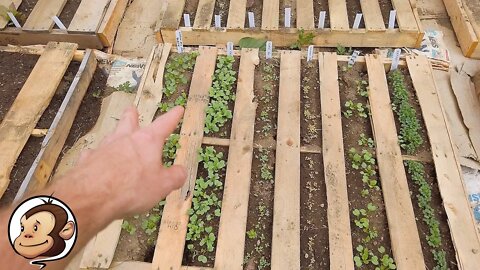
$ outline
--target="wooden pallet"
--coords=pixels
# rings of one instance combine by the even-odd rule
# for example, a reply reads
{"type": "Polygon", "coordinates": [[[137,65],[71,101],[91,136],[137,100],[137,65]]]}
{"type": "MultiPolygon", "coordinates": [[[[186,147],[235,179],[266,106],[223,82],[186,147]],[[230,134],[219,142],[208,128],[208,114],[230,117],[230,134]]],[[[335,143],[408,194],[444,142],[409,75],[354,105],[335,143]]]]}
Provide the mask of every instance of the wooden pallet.
{"type": "MultiPolygon", "coordinates": [[[[90,1],[86,0],[82,1],[72,21],[66,30],[53,29],[54,23],[52,16],[58,15],[62,12],[67,0],[39,0],[24,24],[21,28],[13,27],[9,27],[9,22],[4,17],[0,16],[0,45],[28,45],[45,44],[51,41],[77,43],[80,48],[89,48],[100,49],[113,46],[115,35],[128,3],[128,0],[110,0],[90,1]]],[[[1,0],[0,5],[7,7],[11,10],[17,10],[23,0],[1,0]]]]}
{"type": "MultiPolygon", "coordinates": [[[[341,109],[338,78],[337,65],[346,62],[349,58],[331,53],[319,53],[313,60],[319,62],[322,117],[323,144],[320,149],[300,148],[300,87],[301,61],[306,54],[296,51],[281,51],[273,56],[281,60],[278,129],[276,151],[275,203],[273,212],[272,269],[300,269],[300,182],[300,153],[323,153],[328,203],[329,243],[331,269],[354,269],[345,165],[342,134],[341,109]]],[[[253,141],[256,105],[254,99],[254,72],[259,60],[258,50],[250,49],[235,51],[235,55],[240,56],[240,67],[232,128],[231,139],[208,138],[203,136],[204,114],[217,56],[226,53],[223,49],[200,47],[195,68],[181,133],[180,147],[175,163],[185,165],[188,170],[187,189],[194,187],[197,174],[198,162],[195,155],[202,144],[229,146],[228,162],[216,253],[215,269],[243,269],[243,265],[253,151],[257,146],[253,141]]],[[[357,64],[365,66],[369,76],[370,90],[369,94],[379,170],[381,179],[393,254],[399,269],[425,269],[425,265],[403,162],[411,157],[401,156],[385,73],[391,62],[375,55],[357,58],[357,64]]],[[[426,123],[439,187],[444,203],[460,269],[474,269],[480,259],[480,243],[467,199],[459,165],[450,133],[436,87],[429,61],[424,57],[411,56],[399,63],[409,69],[426,123]]],[[[105,269],[183,269],[198,270],[207,268],[181,266],[189,217],[187,211],[191,205],[191,195],[185,200],[181,189],[169,195],[162,217],[153,263],[133,262],[112,262],[121,229],[121,221],[116,221],[96,236],[85,249],[79,264],[71,269],[87,269],[93,267],[105,269]]],[[[162,100],[161,86],[166,60],[171,50],[170,45],[160,45],[152,51],[136,98],[131,94],[120,93],[107,102],[103,119],[110,122],[105,125],[97,125],[102,131],[98,131],[95,141],[99,141],[109,130],[113,130],[115,121],[109,120],[119,116],[123,109],[133,102],[139,109],[144,124],[152,121],[158,102],[162,100]]]]}
{"type": "Polygon", "coordinates": [[[329,0],[329,14],[332,28],[326,29],[316,29],[317,22],[314,22],[314,10],[312,1],[304,0],[296,0],[297,15],[296,28],[285,28],[279,24],[279,0],[269,0],[263,2],[263,10],[261,27],[247,29],[245,20],[247,0],[235,0],[230,2],[227,25],[222,28],[211,27],[215,4],[215,0],[200,0],[195,18],[192,27],[182,27],[185,0],[168,0],[166,10],[163,17],[157,25],[157,37],[160,42],[176,43],[176,29],[182,30],[184,45],[208,45],[225,44],[230,41],[237,45],[240,39],[248,37],[273,41],[274,46],[283,47],[289,47],[299,39],[299,30],[304,29],[306,33],[314,33],[313,45],[323,47],[335,47],[340,44],[349,47],[419,47],[423,37],[422,28],[416,8],[410,1],[393,0],[393,5],[397,12],[397,21],[400,28],[394,29],[387,29],[388,22],[384,22],[378,1],[374,0],[361,1],[366,28],[362,29],[352,29],[353,22],[348,22],[346,0],[329,0]]]}
{"type": "Polygon", "coordinates": [[[473,58],[480,59],[480,47],[479,43],[480,37],[480,6],[477,1],[461,0],[443,0],[450,18],[462,50],[465,56],[473,58]]]}
{"type": "Polygon", "coordinates": [[[37,54],[41,55],[10,109],[0,125],[0,174],[0,197],[3,195],[9,184],[11,171],[30,136],[36,133],[35,126],[50,102],[72,60],[81,61],[80,67],[51,126],[42,136],[45,135],[41,150],[17,194],[17,199],[22,198],[25,194],[39,189],[45,186],[49,179],[69,133],[74,119],[92,78],[97,65],[95,55],[92,50],[77,51],[77,44],[49,42],[43,49],[0,48],[4,51],[37,54]],[[49,80],[45,80],[48,76],[49,80]]]}

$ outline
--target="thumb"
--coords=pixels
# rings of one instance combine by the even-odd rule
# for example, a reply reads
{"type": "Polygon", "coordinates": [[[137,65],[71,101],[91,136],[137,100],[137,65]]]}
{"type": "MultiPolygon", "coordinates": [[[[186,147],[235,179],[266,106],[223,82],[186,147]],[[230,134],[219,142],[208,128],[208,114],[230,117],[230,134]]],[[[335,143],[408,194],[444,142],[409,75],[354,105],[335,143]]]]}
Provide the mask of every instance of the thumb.
{"type": "Polygon", "coordinates": [[[184,166],[179,165],[175,165],[173,166],[165,169],[164,178],[167,182],[168,181],[167,185],[170,190],[168,192],[179,189],[180,188],[185,184],[187,177],[187,171],[184,166]]]}

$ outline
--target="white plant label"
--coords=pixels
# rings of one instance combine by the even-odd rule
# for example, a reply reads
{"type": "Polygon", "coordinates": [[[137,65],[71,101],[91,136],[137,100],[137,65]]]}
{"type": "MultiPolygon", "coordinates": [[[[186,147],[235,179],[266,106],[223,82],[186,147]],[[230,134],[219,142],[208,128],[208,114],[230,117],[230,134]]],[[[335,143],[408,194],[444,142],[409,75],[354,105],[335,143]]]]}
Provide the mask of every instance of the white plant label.
{"type": "Polygon", "coordinates": [[[56,25],[62,30],[67,30],[67,28],[65,26],[60,20],[57,16],[52,16],[52,18],[56,25]]]}
{"type": "Polygon", "coordinates": [[[285,28],[290,28],[291,26],[291,10],[292,12],[291,8],[285,8],[285,21],[284,19],[285,24],[285,28]]]}
{"type": "Polygon", "coordinates": [[[217,28],[221,28],[221,15],[215,15],[215,27],[217,28]]]}
{"type": "Polygon", "coordinates": [[[357,59],[360,54],[360,51],[356,50],[355,50],[350,58],[348,62],[348,66],[350,67],[354,66],[355,62],[356,64],[357,59]]]}
{"type": "Polygon", "coordinates": [[[185,27],[191,27],[191,23],[190,14],[186,13],[185,15],[184,13],[184,23],[185,27]]]}
{"type": "Polygon", "coordinates": [[[12,12],[7,12],[8,15],[12,22],[14,23],[15,27],[19,28],[23,28],[22,27],[12,12]]]}
{"type": "Polygon", "coordinates": [[[233,56],[234,52],[234,46],[233,42],[228,42],[227,45],[227,55],[229,56],[233,56]]]}
{"type": "Polygon", "coordinates": [[[390,29],[394,29],[395,28],[395,24],[397,12],[396,10],[391,10],[390,13],[389,20],[389,24],[388,28],[390,29]]]}
{"type": "Polygon", "coordinates": [[[319,20],[318,27],[320,29],[324,29],[325,27],[326,15],[327,15],[326,11],[321,11],[319,16],[319,20]]]}
{"type": "Polygon", "coordinates": [[[401,49],[395,49],[393,54],[392,59],[391,71],[393,71],[397,69],[399,65],[401,53],[401,49]]]}
{"type": "Polygon", "coordinates": [[[266,59],[271,59],[273,54],[273,45],[272,41],[267,41],[266,44],[266,59]]]}
{"type": "Polygon", "coordinates": [[[256,27],[255,24],[255,14],[252,12],[248,12],[249,23],[249,27],[251,28],[255,28],[256,27]]]}
{"type": "Polygon", "coordinates": [[[362,13],[357,13],[354,21],[353,28],[354,29],[359,29],[359,28],[363,15],[362,13]]]}
{"type": "Polygon", "coordinates": [[[181,30],[177,30],[176,33],[176,37],[177,49],[178,53],[183,53],[184,49],[183,42],[183,36],[181,30]]]}
{"type": "Polygon", "coordinates": [[[313,60],[314,52],[314,47],[315,46],[311,45],[308,47],[307,56],[307,61],[309,62],[313,60]]]}

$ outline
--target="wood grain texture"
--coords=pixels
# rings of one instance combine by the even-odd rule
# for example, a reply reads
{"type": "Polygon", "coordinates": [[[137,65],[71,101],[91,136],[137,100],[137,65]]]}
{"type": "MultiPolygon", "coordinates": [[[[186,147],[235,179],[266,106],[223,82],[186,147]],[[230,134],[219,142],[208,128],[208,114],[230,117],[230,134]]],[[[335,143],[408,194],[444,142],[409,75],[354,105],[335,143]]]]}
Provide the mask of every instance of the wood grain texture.
{"type": "Polygon", "coordinates": [[[213,15],[215,7],[215,0],[200,0],[198,4],[196,15],[193,26],[194,29],[209,29],[212,23],[213,15]]]}
{"type": "Polygon", "coordinates": [[[26,31],[49,31],[54,27],[54,22],[51,16],[59,16],[65,5],[68,0],[39,0],[36,4],[34,8],[27,19],[22,29],[26,31]]]}
{"type": "Polygon", "coordinates": [[[80,4],[68,28],[68,32],[89,32],[96,33],[96,32],[103,20],[103,18],[110,4],[111,0],[107,0],[87,1],[83,0],[80,4]]]}
{"type": "Polygon", "coordinates": [[[15,200],[19,200],[27,193],[31,193],[38,191],[46,186],[49,180],[58,158],[62,150],[83,99],[95,72],[97,65],[97,61],[93,50],[87,50],[76,76],[72,82],[64,100],[53,122],[50,127],[42,144],[41,150],[30,169],[17,194],[15,200]]]}
{"type": "MultiPolygon", "coordinates": [[[[0,11],[4,8],[11,11],[13,10],[17,10],[20,5],[22,2],[22,0],[0,0],[0,11]]],[[[5,28],[10,20],[2,16],[0,16],[0,30],[5,28]]]]}
{"type": "Polygon", "coordinates": [[[185,4],[186,0],[166,0],[165,5],[166,5],[166,9],[164,14],[162,17],[160,28],[172,29],[176,29],[180,26],[180,22],[182,18],[182,15],[184,11],[185,4]]]}
{"type": "Polygon", "coordinates": [[[392,4],[394,8],[397,12],[397,22],[401,31],[409,32],[408,31],[418,32],[419,28],[411,4],[409,1],[399,0],[392,0],[392,4]]]}
{"type": "Polygon", "coordinates": [[[228,15],[227,24],[227,28],[230,29],[243,29],[245,26],[247,0],[237,0],[233,1],[230,1],[229,11],[228,15]]]}
{"type": "Polygon", "coordinates": [[[279,28],[279,11],[280,5],[279,0],[264,0],[263,2],[262,23],[262,30],[278,30],[279,28]]]}
{"type": "Polygon", "coordinates": [[[350,29],[347,10],[346,1],[347,0],[328,0],[329,10],[329,16],[330,20],[331,28],[334,31],[347,31],[350,29]]]}
{"type": "Polygon", "coordinates": [[[313,0],[296,0],[297,20],[297,28],[299,29],[310,30],[315,30],[314,13],[313,0]]]}
{"type": "Polygon", "coordinates": [[[393,111],[391,106],[387,80],[386,78],[385,69],[380,56],[372,55],[367,55],[366,59],[369,81],[369,96],[376,147],[378,167],[382,185],[382,188],[394,258],[398,269],[425,269],[425,265],[419,236],[405,170],[398,138],[393,111]]]}
{"type": "Polygon", "coordinates": [[[243,49],[241,57],[234,113],[228,158],[228,163],[225,180],[224,191],[215,260],[215,269],[221,269],[242,270],[244,261],[245,240],[252,169],[254,129],[257,104],[254,100],[254,84],[255,66],[259,64],[258,49],[243,49]]]}
{"type": "MultiPolygon", "coordinates": [[[[205,118],[205,111],[209,102],[209,93],[216,64],[217,48],[200,47],[194,71],[183,123],[181,131],[181,135],[179,143],[181,146],[177,152],[177,156],[175,160],[175,165],[184,165],[187,169],[187,181],[183,189],[193,190],[195,185],[196,177],[198,166],[198,156],[197,154],[202,142],[205,118]]],[[[177,190],[170,194],[167,198],[162,218],[156,247],[153,260],[152,269],[180,269],[182,262],[189,216],[187,212],[191,205],[193,192],[185,199],[182,190],[177,190]]]]}
{"type": "Polygon", "coordinates": [[[14,102],[0,125],[0,166],[0,198],[7,188],[10,181],[10,173],[17,159],[41,116],[49,104],[69,65],[77,48],[77,44],[65,43],[49,43],[33,69],[14,102]]]}
{"type": "Polygon", "coordinates": [[[283,269],[300,269],[300,109],[301,53],[298,51],[282,51],[281,54],[278,127],[277,139],[275,181],[273,223],[272,255],[271,260],[272,266],[272,270],[283,269]]]}
{"type": "MultiPolygon", "coordinates": [[[[113,47],[119,26],[122,20],[126,10],[129,0],[111,0],[109,6],[97,31],[98,36],[105,47],[113,47]]],[[[153,1],[149,1],[149,3],[153,3],[153,1]]]]}
{"type": "Polygon", "coordinates": [[[319,53],[321,107],[322,109],[322,127],[324,172],[327,194],[330,262],[330,269],[343,269],[350,270],[354,268],[352,243],[350,221],[350,215],[345,164],[344,153],[344,145],[343,138],[338,134],[343,134],[340,98],[338,79],[337,60],[337,55],[334,53],[319,53]]]}
{"type": "Polygon", "coordinates": [[[381,13],[380,5],[378,0],[360,0],[360,2],[362,10],[366,28],[369,31],[384,31],[386,30],[385,23],[383,20],[382,11],[381,13]]]}
{"type": "Polygon", "coordinates": [[[434,159],[438,185],[447,216],[453,243],[455,247],[457,260],[459,269],[476,269],[480,260],[480,241],[464,184],[462,174],[454,144],[453,143],[450,128],[447,122],[442,103],[438,94],[431,66],[427,58],[423,56],[408,56],[407,61],[410,73],[425,121],[434,159]]]}

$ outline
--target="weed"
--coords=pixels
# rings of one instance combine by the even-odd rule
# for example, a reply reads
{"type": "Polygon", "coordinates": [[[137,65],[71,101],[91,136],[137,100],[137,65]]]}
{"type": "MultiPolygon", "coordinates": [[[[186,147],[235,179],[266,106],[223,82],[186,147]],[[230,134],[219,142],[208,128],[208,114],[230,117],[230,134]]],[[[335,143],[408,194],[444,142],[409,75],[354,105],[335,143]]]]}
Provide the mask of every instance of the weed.
{"type": "Polygon", "coordinates": [[[257,233],[255,229],[251,229],[250,231],[247,231],[247,235],[249,239],[256,239],[257,237],[257,233]]]}
{"type": "Polygon", "coordinates": [[[305,33],[304,29],[300,29],[299,31],[299,35],[297,41],[289,47],[292,49],[300,50],[303,47],[307,45],[312,44],[315,37],[316,36],[312,33],[305,33]]]}
{"type": "Polygon", "coordinates": [[[134,235],[136,231],[136,229],[134,225],[130,223],[126,220],[124,220],[122,224],[122,229],[123,229],[131,235],[134,235]]]}
{"type": "Polygon", "coordinates": [[[336,48],[336,53],[339,55],[347,55],[352,53],[352,48],[350,48],[348,49],[340,44],[338,44],[336,48]]]}
{"type": "Polygon", "coordinates": [[[134,93],[134,87],[132,86],[130,81],[126,81],[125,83],[121,84],[117,87],[115,89],[118,91],[128,93],[134,93]]]}

